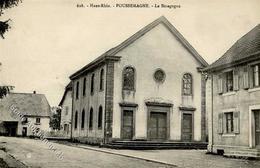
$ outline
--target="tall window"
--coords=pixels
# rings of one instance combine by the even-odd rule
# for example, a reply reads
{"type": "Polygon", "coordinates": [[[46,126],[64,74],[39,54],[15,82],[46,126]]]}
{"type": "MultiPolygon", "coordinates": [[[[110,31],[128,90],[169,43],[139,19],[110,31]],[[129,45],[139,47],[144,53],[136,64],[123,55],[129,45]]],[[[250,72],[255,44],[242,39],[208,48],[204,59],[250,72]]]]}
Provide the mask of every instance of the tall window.
{"type": "Polygon", "coordinates": [[[100,90],[103,90],[104,88],[104,72],[103,68],[100,72],[100,90]]]}
{"type": "Polygon", "coordinates": [[[83,96],[85,96],[86,92],[86,78],[84,78],[83,83],[83,96]]]}
{"type": "Polygon", "coordinates": [[[93,108],[90,109],[89,118],[89,129],[91,129],[92,131],[93,127],[93,108]]]}
{"type": "Polygon", "coordinates": [[[65,115],[68,115],[69,107],[67,106],[65,106],[65,115]]]}
{"type": "Polygon", "coordinates": [[[253,68],[253,86],[255,87],[259,87],[260,85],[260,69],[259,71],[260,67],[260,64],[256,64],[258,65],[254,65],[253,68]]]}
{"type": "Polygon", "coordinates": [[[79,82],[77,82],[76,85],[76,99],[80,98],[79,97],[79,82]]]}
{"type": "Polygon", "coordinates": [[[126,67],[123,71],[123,89],[126,90],[134,90],[135,76],[135,71],[133,67],[126,67]]]}
{"type": "Polygon", "coordinates": [[[77,129],[78,119],[78,112],[76,111],[75,115],[75,119],[74,128],[77,129]]]}
{"type": "Polygon", "coordinates": [[[192,95],[192,75],[188,73],[187,73],[183,75],[182,84],[183,82],[183,95],[192,95]]]}
{"type": "Polygon", "coordinates": [[[91,81],[91,94],[95,93],[94,92],[94,84],[95,74],[92,74],[91,81]]]}
{"type": "Polygon", "coordinates": [[[102,124],[103,112],[102,106],[99,107],[98,120],[98,128],[101,129],[102,128],[102,124]]]}
{"type": "Polygon", "coordinates": [[[226,123],[226,133],[233,133],[234,129],[234,125],[233,127],[234,123],[234,121],[233,112],[227,112],[229,113],[225,113],[226,123]]]}
{"type": "Polygon", "coordinates": [[[81,129],[84,129],[85,121],[85,111],[84,108],[82,112],[81,123],[81,129]]]}
{"type": "Polygon", "coordinates": [[[233,71],[230,71],[225,73],[226,81],[226,91],[228,92],[233,91],[233,71]]]}

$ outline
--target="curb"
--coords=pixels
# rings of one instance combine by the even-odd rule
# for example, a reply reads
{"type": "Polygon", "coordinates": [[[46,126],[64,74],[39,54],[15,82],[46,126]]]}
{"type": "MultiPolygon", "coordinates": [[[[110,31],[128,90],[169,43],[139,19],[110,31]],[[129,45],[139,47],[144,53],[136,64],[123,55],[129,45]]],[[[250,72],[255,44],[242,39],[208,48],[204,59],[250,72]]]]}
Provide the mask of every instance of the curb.
{"type": "MultiPolygon", "coordinates": [[[[71,147],[76,147],[80,148],[94,151],[99,152],[108,153],[106,154],[111,154],[115,155],[122,156],[130,158],[138,159],[146,161],[160,164],[165,164],[163,165],[174,167],[178,167],[178,166],[171,163],[166,162],[153,159],[145,158],[131,155],[119,153],[111,151],[108,151],[104,149],[100,149],[87,146],[81,145],[75,144],[77,145],[71,144],[62,144],[64,145],[73,146],[71,147]]],[[[59,144],[61,143],[55,142],[53,143],[57,143],[59,144]]]]}

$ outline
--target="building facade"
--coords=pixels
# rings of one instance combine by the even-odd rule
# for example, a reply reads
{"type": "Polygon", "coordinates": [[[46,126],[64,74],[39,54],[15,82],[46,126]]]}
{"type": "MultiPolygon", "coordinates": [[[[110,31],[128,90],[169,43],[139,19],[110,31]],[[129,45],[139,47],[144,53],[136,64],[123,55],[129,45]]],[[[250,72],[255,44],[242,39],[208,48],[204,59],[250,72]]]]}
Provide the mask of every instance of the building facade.
{"type": "Polygon", "coordinates": [[[61,108],[61,121],[60,125],[64,135],[68,137],[72,136],[71,135],[71,129],[72,107],[72,84],[71,82],[65,87],[65,91],[61,100],[59,104],[59,105],[61,108]]]}
{"type": "Polygon", "coordinates": [[[208,151],[210,152],[222,154],[229,156],[260,157],[260,74],[260,25],[259,25],[252,30],[236,42],[221,58],[205,69],[209,75],[207,82],[207,103],[209,138],[208,151]]]}
{"type": "Polygon", "coordinates": [[[49,131],[50,127],[49,128],[50,116],[50,107],[48,102],[46,98],[43,94],[29,93],[10,93],[5,97],[0,100],[0,112],[1,116],[0,121],[0,134],[8,136],[35,136],[38,131],[49,131]]]}
{"type": "Polygon", "coordinates": [[[184,38],[165,17],[160,17],[117,46],[108,51],[69,77],[73,84],[73,104],[72,137],[81,141],[105,143],[117,140],[134,140],[157,141],[161,142],[170,141],[198,142],[205,141],[206,137],[205,90],[205,80],[200,70],[208,64],[184,38]]]}

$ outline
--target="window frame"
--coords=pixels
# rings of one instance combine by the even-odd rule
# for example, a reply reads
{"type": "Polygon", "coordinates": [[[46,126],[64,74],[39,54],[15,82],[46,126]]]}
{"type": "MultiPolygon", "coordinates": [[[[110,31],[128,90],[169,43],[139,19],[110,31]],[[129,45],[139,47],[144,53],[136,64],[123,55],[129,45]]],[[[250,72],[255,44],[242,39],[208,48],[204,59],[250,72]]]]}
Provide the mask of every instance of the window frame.
{"type": "Polygon", "coordinates": [[[184,73],[182,77],[182,95],[185,96],[192,96],[193,94],[193,77],[191,73],[184,73]],[[190,81],[191,82],[187,83],[185,83],[184,79],[185,75],[188,75],[190,78],[189,77],[190,81]],[[190,90],[189,93],[186,93],[185,88],[186,90],[189,89],[190,90]],[[189,85],[188,84],[190,85],[190,88],[185,87],[185,85],[189,85]]]}
{"type": "Polygon", "coordinates": [[[224,74],[225,80],[224,78],[225,82],[225,92],[233,92],[234,90],[234,70],[229,70],[231,71],[224,72],[224,74]],[[231,81],[231,85],[232,89],[228,88],[231,87],[229,85],[230,83],[229,82],[231,81]]]}
{"type": "Polygon", "coordinates": [[[91,76],[91,78],[90,91],[91,95],[95,95],[94,94],[95,87],[94,89],[95,81],[95,74],[94,72],[91,76]]]}
{"type": "Polygon", "coordinates": [[[78,111],[76,111],[75,113],[74,126],[75,131],[78,127],[78,111]]]}
{"type": "Polygon", "coordinates": [[[94,119],[93,115],[94,116],[93,112],[94,114],[93,110],[94,111],[92,107],[91,106],[89,113],[89,130],[93,130],[93,117],[94,119]]]}
{"type": "Polygon", "coordinates": [[[98,129],[102,129],[103,125],[103,108],[100,104],[98,114],[98,129]]]}
{"type": "Polygon", "coordinates": [[[133,66],[127,65],[129,66],[125,66],[122,72],[122,89],[125,90],[131,91],[135,91],[136,77],[136,70],[133,66]],[[126,86],[125,81],[126,83],[125,78],[127,68],[128,69],[132,69],[133,71],[133,75],[132,79],[133,77],[131,84],[132,82],[132,86],[126,86]]]}
{"type": "Polygon", "coordinates": [[[75,93],[76,99],[79,99],[79,81],[77,81],[76,84],[76,95],[75,93]]]}
{"type": "Polygon", "coordinates": [[[224,113],[225,119],[225,125],[226,123],[225,128],[225,133],[228,134],[233,134],[234,132],[234,113],[233,111],[231,112],[226,112],[224,113]],[[231,116],[230,117],[230,118],[227,117],[231,116]]]}
{"type": "Polygon", "coordinates": [[[85,127],[85,110],[83,108],[81,116],[81,129],[83,130],[85,127]]]}
{"type": "Polygon", "coordinates": [[[41,119],[42,118],[38,117],[37,116],[35,124],[40,125],[41,123],[41,119]]]}
{"type": "Polygon", "coordinates": [[[83,82],[83,88],[82,92],[83,96],[86,96],[86,77],[84,77],[83,82]]]}
{"type": "Polygon", "coordinates": [[[104,70],[103,67],[100,71],[100,77],[99,90],[102,91],[104,90],[104,70]]]}

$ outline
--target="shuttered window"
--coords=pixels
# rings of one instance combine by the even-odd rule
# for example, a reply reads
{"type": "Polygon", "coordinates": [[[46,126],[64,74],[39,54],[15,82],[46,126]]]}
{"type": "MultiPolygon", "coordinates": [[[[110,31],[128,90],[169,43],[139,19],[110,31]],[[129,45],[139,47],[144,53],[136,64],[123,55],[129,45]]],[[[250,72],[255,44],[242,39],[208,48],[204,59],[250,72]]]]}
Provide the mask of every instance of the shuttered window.
{"type": "Polygon", "coordinates": [[[225,126],[225,132],[228,133],[233,133],[234,131],[234,119],[233,112],[227,112],[229,113],[225,113],[225,124],[226,128],[225,126]]]}
{"type": "Polygon", "coordinates": [[[259,87],[260,85],[260,73],[259,68],[260,70],[260,64],[258,64],[253,66],[252,65],[253,72],[253,76],[252,74],[253,78],[253,87],[259,87]]]}
{"type": "Polygon", "coordinates": [[[223,93],[223,82],[222,75],[218,75],[218,92],[219,94],[223,93]]]}
{"type": "Polygon", "coordinates": [[[234,133],[238,134],[239,132],[240,134],[240,113],[241,112],[238,111],[234,112],[234,133]]]}
{"type": "Polygon", "coordinates": [[[248,89],[249,88],[249,84],[248,71],[248,66],[244,66],[243,69],[243,87],[244,89],[248,89]]]}
{"type": "Polygon", "coordinates": [[[218,133],[221,134],[223,133],[223,113],[219,113],[218,116],[218,133]]]}
{"type": "Polygon", "coordinates": [[[234,89],[235,91],[239,90],[239,72],[238,68],[235,68],[234,73],[234,89]]]}

